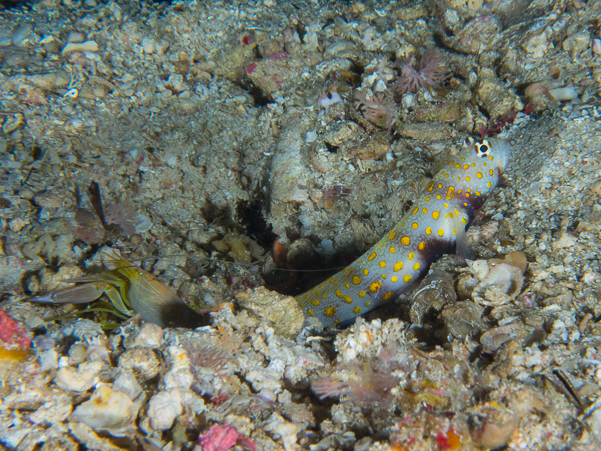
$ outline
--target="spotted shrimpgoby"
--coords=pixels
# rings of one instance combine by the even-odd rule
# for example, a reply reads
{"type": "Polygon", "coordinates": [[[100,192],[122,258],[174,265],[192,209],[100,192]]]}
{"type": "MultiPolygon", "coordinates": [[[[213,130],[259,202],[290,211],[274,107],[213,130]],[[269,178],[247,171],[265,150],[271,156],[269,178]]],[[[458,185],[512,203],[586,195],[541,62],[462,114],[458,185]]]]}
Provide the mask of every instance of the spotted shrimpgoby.
{"type": "Polygon", "coordinates": [[[382,239],[346,268],[296,298],[306,315],[319,318],[325,326],[344,323],[377,307],[412,288],[417,280],[427,272],[430,265],[456,246],[459,253],[466,249],[465,233],[475,215],[498,184],[510,158],[511,146],[507,141],[492,138],[480,140],[467,139],[460,154],[451,158],[433,178],[413,204],[410,210],[382,239]]]}

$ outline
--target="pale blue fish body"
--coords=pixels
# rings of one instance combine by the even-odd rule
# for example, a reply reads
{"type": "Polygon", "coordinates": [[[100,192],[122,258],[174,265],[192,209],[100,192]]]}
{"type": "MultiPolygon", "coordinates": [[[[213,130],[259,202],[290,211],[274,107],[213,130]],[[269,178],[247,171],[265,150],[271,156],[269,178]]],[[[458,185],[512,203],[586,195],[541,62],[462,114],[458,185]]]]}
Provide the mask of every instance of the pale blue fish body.
{"type": "Polygon", "coordinates": [[[425,274],[431,264],[457,245],[458,250],[465,246],[465,232],[475,213],[480,208],[497,185],[510,158],[511,146],[507,141],[494,138],[475,141],[470,138],[465,144],[462,152],[448,161],[414,202],[410,211],[377,243],[350,265],[297,298],[300,306],[307,315],[319,318],[326,327],[335,324],[344,323],[377,307],[412,288],[417,280],[425,274]]]}

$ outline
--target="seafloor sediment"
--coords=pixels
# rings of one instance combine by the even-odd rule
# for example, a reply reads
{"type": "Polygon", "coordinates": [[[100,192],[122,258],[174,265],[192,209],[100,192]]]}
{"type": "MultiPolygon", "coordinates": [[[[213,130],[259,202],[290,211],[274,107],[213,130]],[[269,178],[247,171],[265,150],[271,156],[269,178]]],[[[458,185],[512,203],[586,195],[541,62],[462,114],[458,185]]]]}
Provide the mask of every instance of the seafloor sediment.
{"type": "Polygon", "coordinates": [[[601,448],[601,323],[601,101],[601,2],[573,0],[366,2],[182,2],[163,3],[46,0],[0,12],[0,212],[2,239],[0,262],[0,442],[4,448],[24,450],[134,449],[379,450],[561,449],[594,450],[601,448]],[[421,285],[339,332],[324,329],[315,318],[306,319],[292,296],[316,284],[325,274],[304,271],[345,266],[380,239],[403,215],[441,165],[469,137],[498,136],[512,142],[514,151],[503,181],[477,215],[467,235],[474,258],[466,260],[451,254],[436,262],[421,285]],[[140,296],[142,282],[168,287],[202,316],[197,328],[167,327],[114,315],[107,298],[86,306],[39,304],[26,301],[71,286],[77,277],[101,293],[116,281],[99,257],[109,249],[149,272],[119,277],[142,304],[151,298],[140,296]]]}

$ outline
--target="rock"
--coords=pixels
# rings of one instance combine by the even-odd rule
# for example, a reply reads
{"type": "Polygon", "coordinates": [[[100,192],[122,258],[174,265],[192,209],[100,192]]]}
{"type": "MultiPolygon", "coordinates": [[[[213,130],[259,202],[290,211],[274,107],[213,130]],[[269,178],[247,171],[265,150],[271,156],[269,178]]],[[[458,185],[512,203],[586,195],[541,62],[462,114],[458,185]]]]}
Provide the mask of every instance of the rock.
{"type": "Polygon", "coordinates": [[[153,323],[142,323],[139,332],[132,336],[128,336],[124,343],[124,345],[127,349],[135,347],[144,347],[152,349],[156,349],[160,348],[164,336],[163,329],[159,326],[153,323]]]}
{"type": "Polygon", "coordinates": [[[551,94],[546,84],[542,83],[533,83],[527,87],[524,93],[533,111],[541,111],[548,110],[552,108],[557,105],[557,101],[551,94]]]}
{"type": "Polygon", "coordinates": [[[145,398],[145,393],[143,389],[136,379],[132,371],[121,370],[118,374],[113,385],[113,390],[124,393],[130,399],[134,402],[136,409],[138,409],[145,398]]]}
{"type": "Polygon", "coordinates": [[[453,278],[450,274],[437,270],[432,270],[421,283],[414,298],[410,311],[410,315],[412,323],[417,324],[422,324],[427,316],[440,312],[444,306],[454,302],[457,297],[454,289],[453,278]]]}
{"type": "Polygon", "coordinates": [[[301,426],[284,420],[281,416],[274,412],[268,420],[267,424],[265,426],[265,430],[273,433],[279,436],[282,443],[286,451],[294,451],[298,449],[296,434],[301,430],[301,426]]]}
{"type": "Polygon", "coordinates": [[[191,362],[188,352],[176,346],[169,346],[165,352],[168,362],[172,365],[164,375],[160,386],[164,389],[180,388],[187,389],[194,383],[195,378],[191,371],[191,362]]]}
{"type": "Polygon", "coordinates": [[[249,289],[243,292],[237,292],[236,299],[242,308],[250,311],[263,321],[264,321],[280,335],[286,338],[293,338],[301,331],[304,320],[304,315],[295,298],[270,291],[262,287],[254,289],[249,289]]]}
{"type": "Polygon", "coordinates": [[[123,449],[113,445],[109,439],[99,437],[90,427],[83,423],[71,422],[68,427],[72,435],[76,438],[78,442],[84,445],[88,449],[108,451],[123,451],[123,449]]]}
{"type": "Polygon", "coordinates": [[[150,54],[156,51],[156,44],[155,40],[150,37],[147,36],[142,39],[141,44],[143,49],[145,53],[150,54]]]}
{"type": "Polygon", "coordinates": [[[100,385],[94,392],[89,400],[79,405],[69,418],[69,422],[82,422],[94,429],[116,430],[120,430],[132,425],[137,412],[131,399],[123,393],[115,391],[108,385],[100,385]]]}
{"type": "Polygon", "coordinates": [[[63,367],[58,370],[54,381],[57,386],[66,391],[83,392],[87,391],[99,382],[101,372],[106,368],[104,364],[100,362],[84,362],[77,367],[77,369],[70,367],[63,367]]]}
{"type": "Polygon", "coordinates": [[[463,53],[478,54],[488,50],[493,49],[495,45],[500,39],[501,23],[496,17],[490,15],[477,17],[468,22],[454,37],[447,37],[446,39],[451,47],[463,53]]]}
{"type": "Polygon", "coordinates": [[[444,322],[445,330],[445,336],[450,336],[462,340],[466,337],[476,335],[487,327],[482,319],[484,308],[476,304],[472,301],[458,302],[445,306],[440,316],[441,320],[444,322]]]}
{"type": "Polygon", "coordinates": [[[401,137],[426,141],[434,141],[449,140],[457,137],[457,133],[455,129],[447,124],[439,122],[423,122],[419,123],[403,123],[397,127],[396,131],[401,137]]]}
{"type": "Polygon", "coordinates": [[[143,381],[147,381],[157,376],[159,373],[161,365],[154,351],[149,348],[139,347],[135,347],[126,350],[119,358],[119,367],[126,370],[133,370],[136,375],[143,381]]]}
{"type": "Polygon", "coordinates": [[[472,440],[480,447],[486,449],[492,449],[504,447],[509,441],[518,423],[517,417],[509,410],[500,406],[495,403],[489,403],[477,408],[477,412],[471,419],[477,427],[472,433],[472,440]]]}
{"type": "Polygon", "coordinates": [[[589,31],[581,31],[571,35],[563,41],[562,45],[562,49],[569,52],[571,57],[576,57],[580,55],[584,52],[588,50],[592,45],[591,36],[589,31]]]}
{"type": "Polygon", "coordinates": [[[542,31],[544,32],[538,34],[534,34],[525,39],[524,43],[522,45],[523,49],[527,52],[528,56],[534,59],[538,59],[542,58],[549,49],[553,47],[553,43],[550,42],[546,31],[542,31]]]}
{"type": "Polygon", "coordinates": [[[169,429],[177,417],[181,415],[183,411],[182,400],[182,393],[177,389],[166,391],[162,391],[153,396],[150,400],[148,406],[147,414],[150,419],[150,424],[153,429],[161,431],[169,429]]]}
{"type": "Polygon", "coordinates": [[[513,91],[508,89],[497,77],[492,69],[485,67],[481,67],[478,72],[478,83],[475,92],[477,102],[488,114],[489,118],[494,119],[500,119],[508,117],[523,109],[523,104],[519,98],[513,91]]]}
{"type": "Polygon", "coordinates": [[[45,425],[58,424],[65,420],[70,415],[72,411],[71,398],[66,395],[57,395],[48,400],[45,404],[32,413],[30,417],[29,417],[32,422],[45,426],[45,425]]]}

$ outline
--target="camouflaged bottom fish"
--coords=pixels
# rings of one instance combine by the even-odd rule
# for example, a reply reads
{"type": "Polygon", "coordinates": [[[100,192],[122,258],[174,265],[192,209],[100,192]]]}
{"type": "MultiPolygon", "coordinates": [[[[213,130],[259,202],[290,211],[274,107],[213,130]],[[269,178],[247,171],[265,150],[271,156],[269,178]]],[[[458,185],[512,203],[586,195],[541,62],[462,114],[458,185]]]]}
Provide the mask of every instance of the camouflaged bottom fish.
{"type": "Polygon", "coordinates": [[[404,216],[390,232],[351,265],[297,298],[298,303],[307,315],[319,318],[326,326],[346,322],[379,306],[393,297],[409,290],[417,280],[425,274],[431,264],[456,245],[460,254],[465,247],[465,231],[474,215],[497,185],[510,157],[511,147],[507,141],[492,139],[475,141],[470,137],[466,142],[463,151],[438,172],[414,204],[410,212],[404,216]]]}

